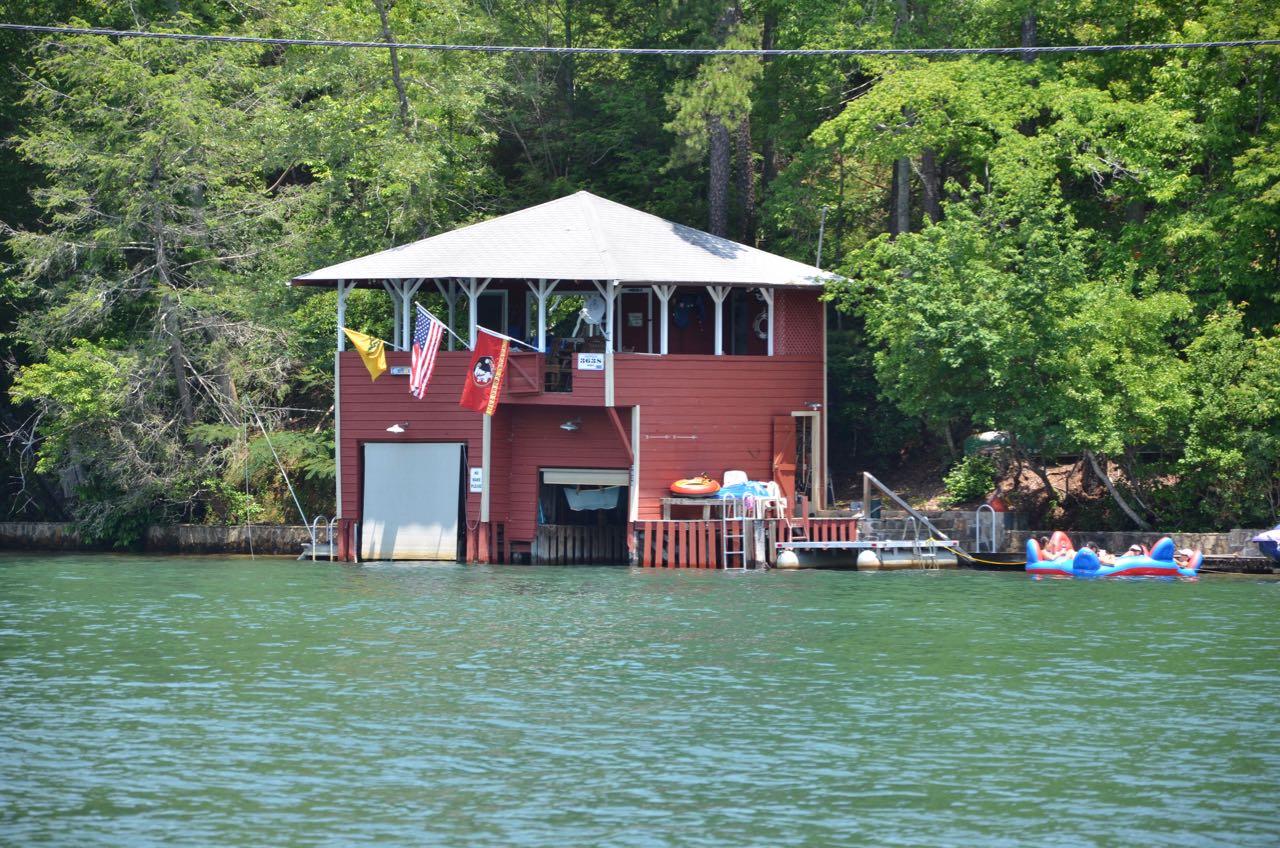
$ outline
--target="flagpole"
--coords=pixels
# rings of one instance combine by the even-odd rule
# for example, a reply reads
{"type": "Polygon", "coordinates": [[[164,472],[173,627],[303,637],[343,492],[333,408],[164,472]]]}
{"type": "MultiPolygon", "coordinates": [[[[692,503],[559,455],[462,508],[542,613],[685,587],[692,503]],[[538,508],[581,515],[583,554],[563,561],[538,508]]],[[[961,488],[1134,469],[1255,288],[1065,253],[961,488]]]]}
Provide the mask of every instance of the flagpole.
{"type": "Polygon", "coordinates": [[[466,342],[451,329],[448,324],[442,321],[419,303],[415,301],[415,307],[420,309],[435,321],[441,324],[444,329],[466,349],[470,350],[471,346],[466,342]]]}
{"type": "Polygon", "coordinates": [[[482,327],[477,324],[477,331],[482,329],[487,333],[506,340],[526,347],[535,352],[540,352],[537,347],[504,334],[482,327]]]}
{"type": "MultiPolygon", "coordinates": [[[[468,350],[474,350],[474,346],[465,341],[449,327],[447,323],[442,322],[428,310],[415,301],[415,306],[419,308],[434,320],[440,323],[446,331],[468,350]]],[[[527,343],[509,336],[481,326],[477,324],[477,329],[482,329],[489,334],[526,347],[535,352],[540,352],[536,346],[527,343]]]]}

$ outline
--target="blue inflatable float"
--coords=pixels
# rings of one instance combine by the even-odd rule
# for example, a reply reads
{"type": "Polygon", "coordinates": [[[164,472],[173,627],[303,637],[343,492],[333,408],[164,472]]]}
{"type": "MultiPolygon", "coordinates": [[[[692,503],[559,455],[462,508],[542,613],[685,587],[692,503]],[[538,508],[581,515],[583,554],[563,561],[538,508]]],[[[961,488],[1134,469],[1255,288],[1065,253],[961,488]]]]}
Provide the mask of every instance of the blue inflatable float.
{"type": "Polygon", "coordinates": [[[1276,527],[1269,531],[1259,534],[1250,540],[1257,544],[1263,554],[1280,563],[1280,524],[1276,527]]]}
{"type": "Polygon", "coordinates": [[[1055,557],[1046,557],[1035,538],[1028,540],[1026,572],[1038,576],[1063,577],[1136,577],[1195,578],[1204,556],[1198,551],[1191,553],[1184,565],[1175,560],[1175,543],[1170,537],[1163,537],[1153,546],[1149,554],[1117,556],[1112,562],[1104,563],[1093,550],[1087,548],[1077,551],[1069,549],[1055,557]]]}

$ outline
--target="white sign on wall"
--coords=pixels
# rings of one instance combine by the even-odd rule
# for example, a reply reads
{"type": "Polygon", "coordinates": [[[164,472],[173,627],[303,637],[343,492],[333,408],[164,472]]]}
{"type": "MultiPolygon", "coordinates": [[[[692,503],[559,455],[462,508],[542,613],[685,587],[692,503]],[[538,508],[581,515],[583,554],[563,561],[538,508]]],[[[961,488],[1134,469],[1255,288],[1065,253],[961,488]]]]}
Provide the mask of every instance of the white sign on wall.
{"type": "Polygon", "coordinates": [[[481,493],[483,489],[483,468],[479,467],[471,467],[469,470],[469,491],[472,493],[481,493]]]}
{"type": "Polygon", "coordinates": [[[589,370],[600,371],[604,370],[605,355],[602,353],[577,353],[577,370],[589,370]]]}

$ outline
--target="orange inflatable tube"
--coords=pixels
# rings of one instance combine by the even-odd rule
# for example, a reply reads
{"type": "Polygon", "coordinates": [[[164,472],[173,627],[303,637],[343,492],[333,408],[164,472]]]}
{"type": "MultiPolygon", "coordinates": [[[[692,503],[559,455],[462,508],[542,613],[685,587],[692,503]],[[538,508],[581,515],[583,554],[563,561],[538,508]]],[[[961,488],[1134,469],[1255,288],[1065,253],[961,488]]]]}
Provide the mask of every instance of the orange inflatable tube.
{"type": "Polygon", "coordinates": [[[720,483],[704,475],[697,476],[699,477],[681,479],[674,482],[670,485],[671,492],[681,495],[692,496],[705,496],[714,494],[720,490],[720,483]]]}

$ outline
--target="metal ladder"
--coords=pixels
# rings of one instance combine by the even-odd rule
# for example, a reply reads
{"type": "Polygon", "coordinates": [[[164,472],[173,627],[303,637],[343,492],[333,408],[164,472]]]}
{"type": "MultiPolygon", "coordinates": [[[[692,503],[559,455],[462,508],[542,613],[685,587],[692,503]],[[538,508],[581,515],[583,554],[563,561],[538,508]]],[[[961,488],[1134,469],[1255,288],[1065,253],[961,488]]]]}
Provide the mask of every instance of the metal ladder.
{"type": "Polygon", "coordinates": [[[921,524],[912,518],[911,523],[913,535],[913,556],[921,563],[921,567],[926,570],[936,570],[940,569],[937,543],[931,535],[927,542],[921,539],[921,524]]]}
{"type": "Polygon", "coordinates": [[[987,552],[996,552],[996,519],[995,510],[988,504],[983,504],[976,509],[974,521],[975,541],[975,553],[984,553],[984,538],[988,544],[987,552]],[[988,527],[990,532],[984,537],[983,526],[983,519],[984,513],[989,515],[988,527]]]}
{"type": "Polygon", "coordinates": [[[317,516],[308,527],[311,541],[303,544],[303,550],[297,559],[302,560],[309,557],[311,561],[316,561],[319,555],[331,561],[336,560],[336,536],[335,531],[337,521],[336,517],[330,518],[323,516],[317,516]],[[320,532],[323,527],[326,541],[320,542],[320,532]]]}
{"type": "Polygon", "coordinates": [[[727,570],[747,570],[747,554],[745,540],[745,519],[744,501],[736,498],[724,498],[721,510],[721,548],[723,568],[727,570]],[[733,560],[736,556],[738,564],[734,565],[733,560]]]}

